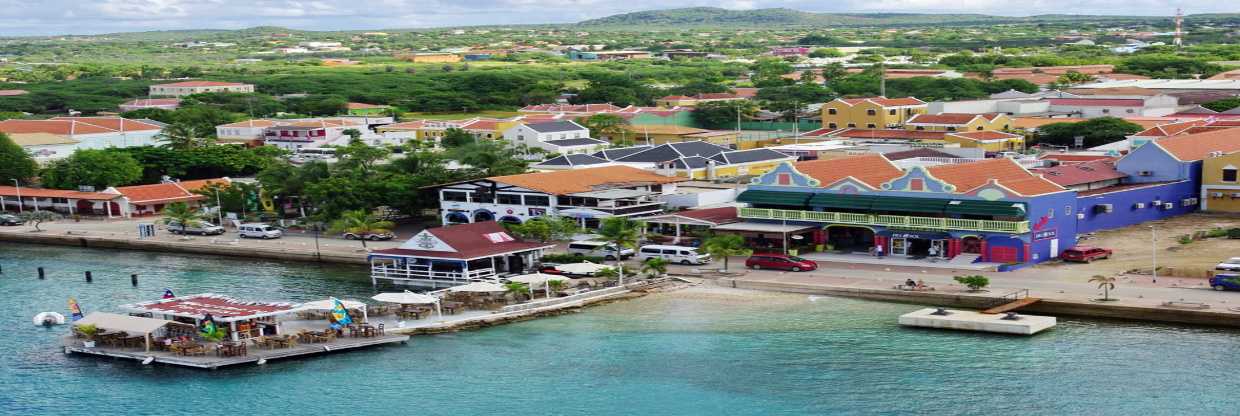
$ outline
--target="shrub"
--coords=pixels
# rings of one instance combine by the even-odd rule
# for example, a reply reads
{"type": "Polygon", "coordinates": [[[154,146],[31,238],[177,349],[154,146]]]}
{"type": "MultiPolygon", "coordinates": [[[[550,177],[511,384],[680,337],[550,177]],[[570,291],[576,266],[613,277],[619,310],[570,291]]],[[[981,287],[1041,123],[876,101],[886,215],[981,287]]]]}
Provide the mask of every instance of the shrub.
{"type": "Polygon", "coordinates": [[[1178,243],[1184,245],[1189,244],[1193,242],[1193,239],[1191,235],[1186,234],[1178,237],[1178,240],[1177,238],[1178,243]]]}
{"type": "Polygon", "coordinates": [[[1205,232],[1206,238],[1214,238],[1225,237],[1229,235],[1231,231],[1227,229],[1221,228],[1215,228],[1205,232]]]}
{"type": "Polygon", "coordinates": [[[1240,239],[1240,228],[1232,228],[1227,230],[1226,234],[1228,238],[1233,239],[1240,239]]]}
{"type": "Polygon", "coordinates": [[[969,276],[954,276],[953,279],[959,283],[968,287],[970,291],[978,291],[988,286],[990,281],[987,277],[980,275],[971,275],[969,276]]]}

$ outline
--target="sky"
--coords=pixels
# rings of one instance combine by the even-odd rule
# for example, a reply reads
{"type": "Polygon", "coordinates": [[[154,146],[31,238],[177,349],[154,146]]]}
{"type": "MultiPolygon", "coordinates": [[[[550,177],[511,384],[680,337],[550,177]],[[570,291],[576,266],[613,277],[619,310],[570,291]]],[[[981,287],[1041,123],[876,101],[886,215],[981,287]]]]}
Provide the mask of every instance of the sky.
{"type": "Polygon", "coordinates": [[[412,28],[505,24],[565,23],[635,11],[700,6],[746,9],[782,7],[815,12],[892,12],[977,13],[1018,16],[1053,13],[1072,14],[1172,15],[1175,7],[1182,7],[1186,14],[1201,13],[1240,12],[1240,7],[1231,0],[1183,0],[1176,2],[1156,0],[677,0],[631,0],[619,2],[612,0],[86,0],[0,0],[0,36],[82,34],[188,29],[235,29],[259,26],[278,26],[307,30],[346,30],[412,28]]]}

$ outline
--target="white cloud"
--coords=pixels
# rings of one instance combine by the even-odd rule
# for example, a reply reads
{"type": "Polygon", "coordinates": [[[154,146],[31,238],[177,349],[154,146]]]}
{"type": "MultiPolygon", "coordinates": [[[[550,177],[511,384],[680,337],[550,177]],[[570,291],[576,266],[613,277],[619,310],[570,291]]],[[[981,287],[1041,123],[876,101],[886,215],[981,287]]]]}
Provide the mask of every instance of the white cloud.
{"type": "Polygon", "coordinates": [[[621,2],[598,0],[199,0],[40,0],[0,0],[0,35],[57,34],[80,34],[187,28],[238,28],[265,25],[285,26],[301,29],[365,29],[496,24],[563,23],[633,11],[698,6],[709,6],[742,9],[782,7],[821,12],[876,12],[983,13],[1005,15],[1031,15],[1048,13],[1170,15],[1175,6],[1183,7],[1187,13],[1235,12],[1234,3],[1215,0],[1183,0],[1173,5],[1161,0],[756,0],[632,0],[621,2]]]}

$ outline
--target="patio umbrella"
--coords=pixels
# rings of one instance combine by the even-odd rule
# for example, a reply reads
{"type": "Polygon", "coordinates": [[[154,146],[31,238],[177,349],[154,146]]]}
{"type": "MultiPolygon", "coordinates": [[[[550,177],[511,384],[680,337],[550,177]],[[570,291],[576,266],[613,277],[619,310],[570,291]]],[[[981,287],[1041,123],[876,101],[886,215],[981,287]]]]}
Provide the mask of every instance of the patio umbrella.
{"type": "Polygon", "coordinates": [[[402,292],[391,292],[381,293],[371,297],[372,299],[381,302],[403,304],[434,304],[436,307],[436,311],[442,321],[442,313],[440,305],[440,298],[429,295],[416,293],[406,290],[402,292]]]}
{"type": "MultiPolygon", "coordinates": [[[[332,299],[326,299],[324,300],[307,302],[300,305],[297,309],[306,310],[332,310],[335,306],[332,299]]],[[[346,309],[361,309],[363,316],[363,321],[368,323],[368,318],[367,305],[362,302],[354,300],[343,300],[339,300],[346,309]]]]}
{"type": "Polygon", "coordinates": [[[451,292],[474,292],[481,293],[504,292],[508,291],[505,287],[495,283],[487,282],[473,282],[468,284],[452,287],[447,290],[451,292]]]}
{"type": "Polygon", "coordinates": [[[565,273],[577,275],[592,275],[604,269],[610,268],[609,266],[593,263],[588,261],[584,261],[579,263],[562,264],[562,265],[555,266],[555,269],[565,273]]]}
{"type": "Polygon", "coordinates": [[[506,279],[512,282],[526,283],[530,288],[531,298],[533,295],[533,286],[543,285],[549,299],[550,296],[549,281],[559,281],[561,282],[571,280],[568,278],[563,276],[540,273],[531,273],[533,274],[528,274],[511,277],[506,279]]]}

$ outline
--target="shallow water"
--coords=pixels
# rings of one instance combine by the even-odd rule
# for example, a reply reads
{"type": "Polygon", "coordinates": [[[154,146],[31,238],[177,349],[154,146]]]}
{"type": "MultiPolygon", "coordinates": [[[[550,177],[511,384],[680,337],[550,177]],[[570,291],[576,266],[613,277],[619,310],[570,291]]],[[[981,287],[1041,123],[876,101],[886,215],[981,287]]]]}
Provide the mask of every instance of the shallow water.
{"type": "Polygon", "coordinates": [[[792,414],[1048,414],[1236,414],[1240,331],[1065,319],[1057,329],[1031,338],[900,328],[894,319],[914,306],[836,298],[713,289],[673,292],[592,308],[580,313],[476,331],[416,338],[411,344],[214,371],[191,370],[61,354],[54,345],[67,328],[34,327],[29,319],[40,311],[66,312],[65,298],[75,295],[86,310],[114,311],[115,305],[158,298],[166,286],[181,294],[212,292],[259,300],[315,300],[330,296],[364,298],[373,293],[362,267],[332,267],[178,255],[0,244],[0,288],[15,311],[0,317],[0,414],[46,415],[59,414],[417,414],[421,415],[670,414],[745,415],[792,414]],[[47,267],[48,280],[36,280],[36,266],[47,267]],[[130,287],[129,273],[140,273],[140,287],[130,287]],[[94,271],[94,283],[84,283],[83,270],[94,271]]]}

